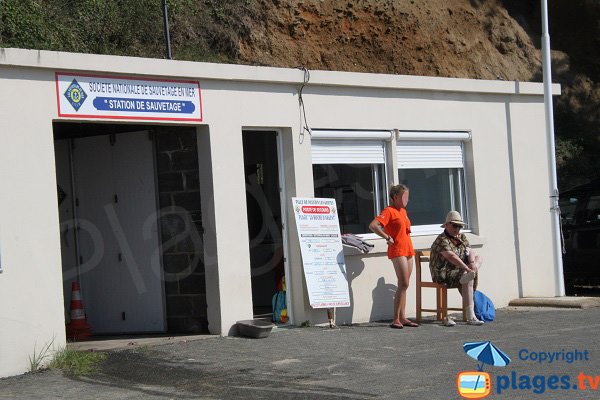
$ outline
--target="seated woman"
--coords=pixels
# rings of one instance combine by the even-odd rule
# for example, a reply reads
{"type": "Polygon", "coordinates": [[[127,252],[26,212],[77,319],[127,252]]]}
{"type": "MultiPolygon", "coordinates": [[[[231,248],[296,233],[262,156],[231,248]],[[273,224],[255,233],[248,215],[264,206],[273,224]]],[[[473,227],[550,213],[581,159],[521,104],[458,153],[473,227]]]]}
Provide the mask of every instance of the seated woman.
{"type": "MultiPolygon", "coordinates": [[[[483,260],[471,248],[465,234],[459,232],[465,225],[460,214],[456,211],[451,211],[447,214],[445,223],[441,226],[444,230],[433,243],[431,248],[430,265],[432,280],[437,283],[444,283],[450,288],[457,288],[462,296],[463,309],[467,318],[466,323],[470,325],[482,325],[484,322],[477,319],[474,312],[473,293],[477,286],[478,272],[483,260]]],[[[448,327],[456,324],[447,316],[442,323],[448,327]]]]}

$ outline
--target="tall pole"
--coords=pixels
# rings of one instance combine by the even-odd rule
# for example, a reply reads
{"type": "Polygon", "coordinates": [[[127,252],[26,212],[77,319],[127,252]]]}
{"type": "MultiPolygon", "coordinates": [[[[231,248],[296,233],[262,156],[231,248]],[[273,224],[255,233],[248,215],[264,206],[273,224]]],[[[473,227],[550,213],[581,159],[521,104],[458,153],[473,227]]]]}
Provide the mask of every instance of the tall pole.
{"type": "Polygon", "coordinates": [[[558,203],[559,197],[557,182],[554,129],[552,93],[550,42],[548,23],[548,13],[547,0],[541,0],[542,20],[542,41],[544,102],[545,110],[546,130],[548,145],[548,155],[550,174],[550,208],[552,223],[553,241],[555,264],[555,296],[565,296],[565,290],[564,285],[560,227],[560,211],[558,203]]]}
{"type": "Polygon", "coordinates": [[[168,9],[167,0],[163,0],[163,15],[164,29],[164,33],[166,45],[166,55],[168,59],[172,59],[171,47],[169,27],[168,14],[168,9]]]}

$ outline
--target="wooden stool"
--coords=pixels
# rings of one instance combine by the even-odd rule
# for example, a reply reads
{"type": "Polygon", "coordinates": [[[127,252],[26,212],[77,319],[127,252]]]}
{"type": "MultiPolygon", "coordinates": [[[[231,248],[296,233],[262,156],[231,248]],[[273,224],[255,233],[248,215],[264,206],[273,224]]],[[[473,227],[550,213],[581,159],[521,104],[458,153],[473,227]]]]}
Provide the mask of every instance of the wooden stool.
{"type": "Polygon", "coordinates": [[[430,254],[430,250],[421,251],[416,251],[415,258],[416,280],[416,318],[417,322],[421,321],[423,311],[436,313],[436,320],[443,320],[448,315],[448,310],[455,311],[462,311],[463,315],[463,320],[466,320],[464,308],[449,308],[447,302],[447,288],[446,284],[422,280],[422,263],[429,263],[430,254]],[[430,309],[422,308],[422,288],[434,288],[436,291],[436,309],[430,309]]]}

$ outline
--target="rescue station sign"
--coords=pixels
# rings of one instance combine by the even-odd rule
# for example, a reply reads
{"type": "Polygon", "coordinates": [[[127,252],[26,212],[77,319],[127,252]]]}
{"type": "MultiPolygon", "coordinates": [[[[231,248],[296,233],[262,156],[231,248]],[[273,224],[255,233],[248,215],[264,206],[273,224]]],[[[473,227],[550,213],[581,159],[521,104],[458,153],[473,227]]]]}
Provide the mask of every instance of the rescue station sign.
{"type": "Polygon", "coordinates": [[[316,308],[350,307],[349,289],[346,274],[341,235],[335,199],[329,198],[292,198],[307,288],[311,307],[316,308]]]}
{"type": "Polygon", "coordinates": [[[56,92],[59,117],[142,120],[191,121],[202,121],[202,107],[200,86],[198,81],[160,80],[138,78],[90,75],[84,75],[56,72],[56,92]]]}

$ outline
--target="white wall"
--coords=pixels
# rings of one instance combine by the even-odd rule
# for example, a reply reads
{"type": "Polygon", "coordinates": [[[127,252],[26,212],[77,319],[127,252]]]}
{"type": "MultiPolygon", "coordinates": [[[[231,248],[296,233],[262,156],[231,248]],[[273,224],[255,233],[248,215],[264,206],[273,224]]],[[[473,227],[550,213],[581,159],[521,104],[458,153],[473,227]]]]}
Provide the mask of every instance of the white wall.
{"type": "MultiPolygon", "coordinates": [[[[543,172],[548,170],[547,145],[546,136],[535,130],[531,126],[520,122],[525,120],[540,121],[544,119],[544,110],[539,104],[523,102],[511,104],[509,109],[510,113],[510,124],[509,135],[511,139],[514,164],[512,171],[514,179],[515,205],[516,212],[514,217],[516,221],[515,239],[520,255],[517,260],[523,283],[521,297],[555,296],[555,288],[547,284],[555,279],[554,252],[552,242],[545,233],[550,233],[552,229],[551,221],[548,216],[551,205],[550,198],[550,186],[548,178],[544,179],[543,172]]],[[[540,129],[544,128],[543,124],[540,129]]]]}
{"type": "MultiPolygon", "coordinates": [[[[466,145],[471,211],[474,223],[474,232],[484,245],[479,249],[485,260],[478,287],[491,296],[499,308],[520,295],[520,287],[536,287],[536,291],[525,291],[524,295],[553,295],[551,251],[547,253],[544,264],[538,264],[540,247],[551,247],[549,229],[538,230],[536,226],[549,226],[550,218],[543,203],[548,179],[544,151],[538,152],[531,167],[527,148],[538,146],[546,148],[542,95],[511,96],[495,94],[439,92],[427,92],[412,90],[383,90],[376,88],[308,86],[304,90],[307,117],[312,128],[365,129],[440,130],[469,129],[472,133],[472,141],[466,145]],[[523,232],[525,242],[517,243],[518,228],[527,226],[529,230],[523,232]],[[526,282],[519,282],[524,262],[531,273],[522,275],[526,282]],[[515,148],[514,141],[524,141],[528,146],[515,148]],[[540,205],[535,212],[530,212],[531,204],[540,205]],[[529,241],[536,242],[535,246],[527,245],[529,241]],[[544,270],[546,275],[539,279],[544,270]]],[[[226,118],[231,122],[230,140],[242,132],[234,126],[251,127],[272,127],[289,126],[288,140],[293,148],[293,172],[287,173],[289,196],[312,196],[310,137],[299,138],[300,124],[288,126],[291,121],[298,120],[297,99],[294,95],[294,88],[283,85],[211,82],[204,85],[204,104],[228,104],[228,108],[206,112],[206,122],[212,126],[214,120],[226,118]]],[[[339,322],[361,322],[390,313],[391,307],[373,310],[373,294],[379,284],[395,285],[395,277],[383,249],[372,255],[366,257],[350,256],[347,260],[350,268],[353,302],[352,311],[338,311],[339,322]]],[[[301,273],[299,252],[292,219],[288,215],[292,274],[289,285],[292,291],[294,322],[300,323],[307,319],[314,323],[325,322],[325,311],[311,309],[307,304],[305,285],[301,273]]],[[[407,306],[409,316],[414,313],[414,289],[410,287],[407,306]]],[[[422,247],[428,247],[436,236],[417,238],[422,247]]],[[[230,146],[229,157],[242,157],[242,151],[230,146]]],[[[214,179],[226,179],[226,175],[213,172],[214,179]]],[[[453,293],[450,300],[460,304],[459,296],[453,293]]],[[[238,251],[247,251],[243,244],[238,251]]],[[[426,301],[433,300],[433,291],[426,301]]]]}
{"type": "MultiPolygon", "coordinates": [[[[6,271],[0,277],[0,304],[9,305],[0,310],[3,328],[0,332],[0,376],[24,372],[28,354],[56,335],[56,344],[64,345],[64,335],[57,208],[51,121],[57,117],[53,72],[74,70],[125,76],[135,74],[168,79],[199,80],[202,89],[203,123],[197,128],[202,202],[205,231],[206,276],[209,329],[214,333],[229,334],[236,320],[252,318],[249,256],[244,183],[242,132],[244,128],[278,129],[282,132],[289,248],[288,261],[290,272],[288,279],[294,322],[325,322],[325,311],[309,308],[290,198],[314,195],[309,135],[300,136],[301,118],[297,94],[304,74],[298,70],[7,49],[0,49],[0,121],[0,183],[3,189],[0,201],[2,261],[6,271]],[[28,92],[26,105],[16,101],[28,92]]],[[[554,295],[553,265],[548,200],[548,173],[541,84],[312,71],[310,84],[303,89],[307,118],[311,128],[434,130],[471,130],[473,139],[466,147],[466,171],[474,239],[484,260],[479,287],[501,307],[520,295],[554,295]]],[[[351,309],[338,310],[338,322],[360,322],[391,317],[391,296],[396,279],[382,242],[376,240],[377,248],[369,256],[348,256],[353,305],[351,309]]],[[[407,313],[414,316],[414,275],[407,300],[407,313]]],[[[415,247],[425,248],[434,240],[434,236],[414,237],[415,247]]],[[[454,292],[450,301],[460,300],[454,292]]],[[[433,300],[432,291],[425,301],[433,300]]]]}
{"type": "Polygon", "coordinates": [[[206,154],[206,146],[210,147],[210,161],[203,161],[201,165],[202,174],[201,185],[201,192],[203,216],[209,216],[203,223],[206,235],[214,235],[207,244],[211,247],[205,247],[205,270],[207,289],[207,305],[209,309],[209,331],[218,334],[232,334],[231,328],[239,320],[252,318],[252,311],[250,277],[250,263],[248,243],[248,225],[246,219],[246,201],[243,156],[241,132],[238,125],[228,123],[228,119],[223,119],[217,123],[211,124],[209,132],[199,136],[199,148],[203,147],[199,156],[206,154]],[[212,171],[211,193],[205,184],[210,178],[206,175],[212,171]],[[217,306],[221,313],[215,314],[211,307],[217,306]]]}
{"type": "Polygon", "coordinates": [[[52,117],[55,110],[53,76],[50,71],[17,70],[0,65],[0,176],[0,242],[4,272],[0,276],[0,377],[22,373],[29,368],[28,358],[52,342],[55,349],[65,345],[65,334],[60,246],[58,223],[58,209],[52,126],[52,117]]]}

